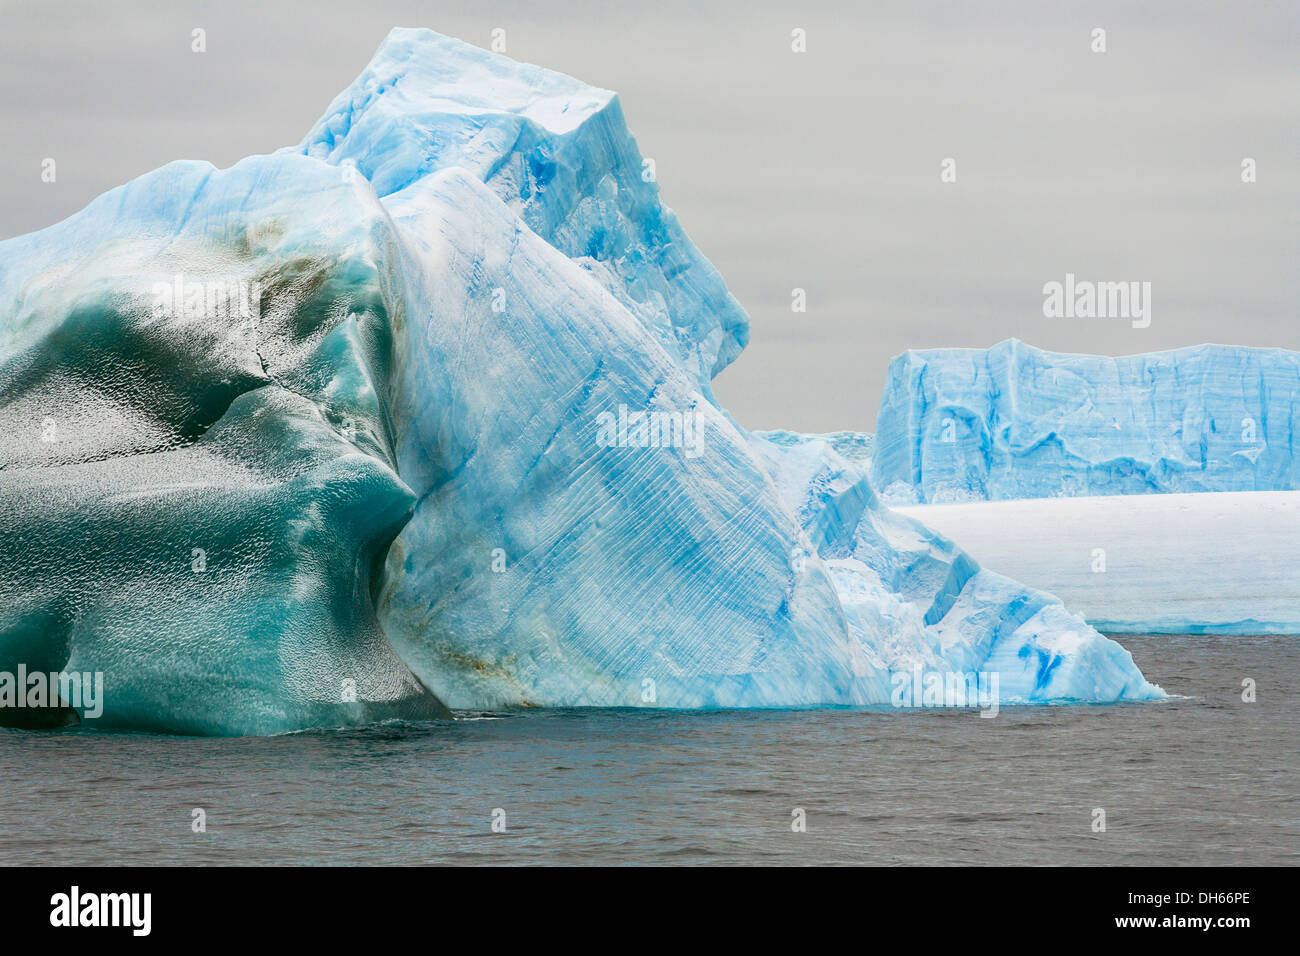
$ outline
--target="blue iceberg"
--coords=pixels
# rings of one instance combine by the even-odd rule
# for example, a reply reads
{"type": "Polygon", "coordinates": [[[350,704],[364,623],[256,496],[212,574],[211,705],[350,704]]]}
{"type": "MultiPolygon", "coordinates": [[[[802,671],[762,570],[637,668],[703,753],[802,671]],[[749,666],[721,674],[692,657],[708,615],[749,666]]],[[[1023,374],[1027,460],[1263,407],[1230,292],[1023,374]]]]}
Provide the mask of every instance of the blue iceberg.
{"type": "Polygon", "coordinates": [[[1300,488],[1300,461],[1293,451],[1300,425],[1300,353],[1286,350],[1207,345],[1121,357],[1052,353],[1010,339],[989,349],[933,349],[908,351],[890,363],[873,447],[872,478],[888,502],[904,504],[1132,494],[1238,491],[1288,491],[1300,488]]]}
{"type": "MultiPolygon", "coordinates": [[[[55,671],[103,675],[104,701],[93,727],[195,733],[268,733],[305,727],[444,715],[446,711],[398,658],[380,628],[372,597],[389,544],[406,521],[414,495],[396,473],[386,393],[394,344],[383,257],[388,220],[362,177],[298,157],[249,159],[222,173],[203,163],[174,163],[107,194],[64,223],[0,244],[0,593],[0,672],[55,671]]],[[[29,715],[3,705],[0,720],[18,722],[29,715]]]]}
{"type": "Polygon", "coordinates": [[[612,94],[423,30],[395,30],[300,145],[219,170],[201,162],[174,163],[103,196],[62,224],[0,244],[0,672],[22,667],[104,674],[102,727],[216,734],[265,733],[496,706],[738,707],[923,704],[899,693],[933,675],[996,674],[1001,703],[1159,699],[1127,653],[1047,595],[985,570],[944,538],[880,505],[866,471],[869,442],[745,431],[717,404],[709,382],[747,343],[747,317],[660,199],[612,94]]]}

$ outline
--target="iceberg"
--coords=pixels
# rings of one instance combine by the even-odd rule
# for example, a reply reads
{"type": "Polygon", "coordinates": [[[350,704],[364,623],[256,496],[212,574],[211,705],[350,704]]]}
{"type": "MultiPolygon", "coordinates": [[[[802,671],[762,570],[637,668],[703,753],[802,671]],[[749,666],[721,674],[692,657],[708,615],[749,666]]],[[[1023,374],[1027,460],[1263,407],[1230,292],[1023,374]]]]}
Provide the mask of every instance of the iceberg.
{"type": "MultiPolygon", "coordinates": [[[[224,173],[197,162],[173,163],[99,198],[79,214],[42,232],[0,243],[0,593],[0,673],[34,670],[103,673],[105,706],[93,726],[109,729],[244,734],[447,714],[391,649],[380,628],[370,593],[390,543],[405,522],[414,495],[396,473],[384,395],[393,341],[382,260],[387,219],[365,181],[354,172],[288,156],[246,160],[224,173]]],[[[6,706],[0,720],[25,716],[6,706]]]]}
{"type": "Polygon", "coordinates": [[[946,504],[979,500],[1235,491],[1288,491],[1300,488],[1300,461],[1293,451],[1300,425],[1300,353],[1286,350],[1207,345],[1121,357],[1052,353],[1010,339],[988,349],[933,349],[908,351],[890,363],[878,418],[871,476],[887,501],[900,504],[946,504]]]}
{"type": "Polygon", "coordinates": [[[1031,499],[901,507],[897,510],[955,541],[983,565],[1054,594],[1104,633],[1256,635],[1300,635],[1300,493],[1260,491],[1031,499]],[[1023,528],[1045,529],[1046,534],[1024,535],[1023,528]]]}
{"type": "MultiPolygon", "coordinates": [[[[0,244],[0,665],[104,674],[102,728],[208,734],[272,733],[385,719],[430,719],[454,709],[524,706],[756,707],[898,705],[912,675],[996,674],[1000,703],[1160,699],[1128,654],[1049,595],[984,569],[944,537],[880,504],[868,475],[869,441],[746,431],[719,406],[709,382],[747,343],[747,317],[660,199],[613,94],[424,30],[397,29],[300,144],[220,170],[199,162],[176,162],[106,194],[65,222],[0,244]]],[[[971,703],[945,690],[940,705],[971,703]]]]}
{"type": "Polygon", "coordinates": [[[908,352],[891,362],[872,450],[871,473],[884,501],[957,542],[983,564],[1055,594],[1105,632],[1251,635],[1300,633],[1300,590],[1296,577],[1300,466],[1293,452],[1300,401],[1300,352],[1208,345],[1117,358],[1049,353],[1011,339],[989,349],[935,349],[908,352]],[[1037,537],[1022,534],[1027,526],[1043,530],[1037,537]]]}

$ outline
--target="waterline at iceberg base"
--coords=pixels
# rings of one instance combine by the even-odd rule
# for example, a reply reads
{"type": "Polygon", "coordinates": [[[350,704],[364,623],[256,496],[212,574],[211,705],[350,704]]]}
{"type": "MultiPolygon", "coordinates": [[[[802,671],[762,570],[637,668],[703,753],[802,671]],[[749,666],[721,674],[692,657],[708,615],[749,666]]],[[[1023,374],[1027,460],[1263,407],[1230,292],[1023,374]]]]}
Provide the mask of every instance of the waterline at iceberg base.
{"type": "Polygon", "coordinates": [[[709,383],[747,344],[748,318],[657,196],[613,94],[424,30],[395,30],[300,145],[221,169],[177,161],[106,194],[63,223],[0,244],[0,668],[104,673],[103,714],[83,727],[210,734],[258,734],[510,706],[780,707],[890,704],[894,674],[996,672],[1001,703],[1161,699],[1127,653],[1048,595],[983,569],[945,538],[881,506],[865,471],[821,440],[749,434],[716,403],[709,383]]]}

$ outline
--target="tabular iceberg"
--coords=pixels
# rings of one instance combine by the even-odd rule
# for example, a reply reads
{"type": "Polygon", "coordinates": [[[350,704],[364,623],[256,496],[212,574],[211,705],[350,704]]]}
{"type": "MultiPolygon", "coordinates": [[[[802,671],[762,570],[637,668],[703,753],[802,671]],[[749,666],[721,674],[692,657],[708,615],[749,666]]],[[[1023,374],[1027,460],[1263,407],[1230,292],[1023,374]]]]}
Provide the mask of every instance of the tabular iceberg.
{"type": "Polygon", "coordinates": [[[989,349],[935,349],[908,351],[890,364],[875,436],[872,477],[887,501],[903,504],[1172,492],[1275,491],[1300,489],[1300,463],[1293,451],[1300,425],[1300,352],[1210,345],[1119,358],[1046,352],[1010,339],[989,349]]]}
{"type": "Polygon", "coordinates": [[[1300,492],[1260,491],[1029,499],[937,505],[900,506],[896,509],[955,541],[982,564],[1060,597],[1067,605],[1105,633],[1254,635],[1300,635],[1300,492]],[[1041,534],[1025,535],[1025,528],[1043,529],[1041,534]]]}
{"type": "Polygon", "coordinates": [[[880,506],[865,471],[820,439],[747,433],[716,404],[709,382],[746,344],[747,317],[659,199],[612,94],[423,30],[396,30],[300,145],[220,171],[201,163],[175,163],[105,195],[62,224],[0,244],[0,669],[26,664],[105,674],[104,727],[207,733],[261,733],[502,705],[732,707],[897,704],[898,674],[995,671],[1007,701],[1158,699],[1127,653],[1045,595],[983,569],[944,538],[880,506]]]}

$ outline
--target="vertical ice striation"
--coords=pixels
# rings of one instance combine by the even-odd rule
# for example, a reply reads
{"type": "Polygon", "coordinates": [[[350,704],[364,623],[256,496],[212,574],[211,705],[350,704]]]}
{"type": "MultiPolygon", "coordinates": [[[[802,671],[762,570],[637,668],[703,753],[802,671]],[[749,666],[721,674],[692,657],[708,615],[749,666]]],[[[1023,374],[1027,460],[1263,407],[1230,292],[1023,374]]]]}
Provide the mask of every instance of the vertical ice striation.
{"type": "Polygon", "coordinates": [[[989,349],[935,349],[907,351],[890,364],[875,436],[872,478],[888,500],[905,503],[1178,492],[1300,489],[1300,463],[1293,452],[1300,420],[1300,352],[1211,345],[1116,358],[1046,352],[1010,339],[989,349]]]}

